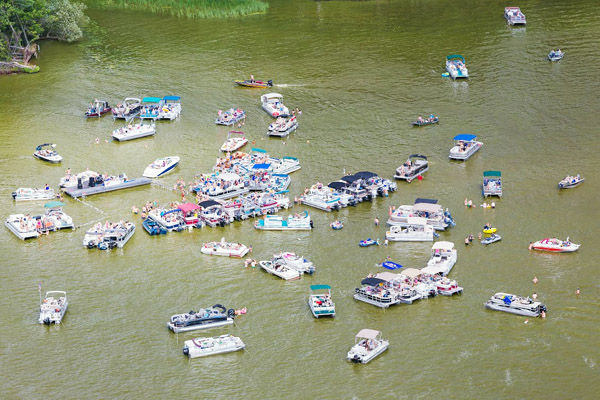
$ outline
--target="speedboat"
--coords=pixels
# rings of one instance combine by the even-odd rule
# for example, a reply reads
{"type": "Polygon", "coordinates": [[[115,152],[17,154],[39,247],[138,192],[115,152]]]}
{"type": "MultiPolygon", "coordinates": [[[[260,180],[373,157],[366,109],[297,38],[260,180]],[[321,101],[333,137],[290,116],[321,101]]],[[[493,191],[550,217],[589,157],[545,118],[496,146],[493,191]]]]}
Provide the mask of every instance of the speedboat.
{"type": "Polygon", "coordinates": [[[368,247],[374,245],[379,245],[379,242],[376,240],[369,238],[368,239],[359,241],[359,246],[362,247],[368,247]]]}
{"type": "Polygon", "coordinates": [[[246,117],[245,111],[244,111],[239,108],[235,109],[231,108],[225,111],[219,110],[217,119],[214,121],[218,125],[222,125],[229,126],[234,124],[242,120],[246,117]]]}
{"type": "Polygon", "coordinates": [[[474,139],[478,136],[470,134],[459,134],[453,138],[455,145],[450,149],[449,158],[457,160],[466,160],[469,158],[483,146],[483,143],[475,140],[474,139]]]}
{"type": "Polygon", "coordinates": [[[272,79],[265,82],[263,81],[259,81],[252,79],[247,79],[245,80],[234,80],[234,81],[238,86],[254,88],[265,88],[272,87],[273,85],[272,79]]]}
{"type": "Polygon", "coordinates": [[[83,182],[89,182],[89,178],[95,178],[101,175],[96,172],[88,170],[75,175],[72,175],[68,170],[66,175],[60,179],[59,186],[61,188],[74,188],[83,182]]]}
{"type": "Polygon", "coordinates": [[[298,122],[296,116],[293,116],[287,119],[283,117],[278,117],[276,121],[270,124],[268,128],[268,136],[286,137],[292,132],[296,130],[298,126],[298,122]]]}
{"type": "Polygon", "coordinates": [[[558,185],[559,189],[566,189],[573,188],[579,185],[584,182],[584,178],[578,174],[575,176],[568,176],[561,180],[558,185]]]}
{"type": "Polygon", "coordinates": [[[181,157],[175,156],[170,156],[157,159],[152,163],[146,167],[143,173],[144,177],[152,178],[156,178],[164,175],[172,171],[179,163],[181,157]]]}
{"type": "Polygon", "coordinates": [[[311,230],[313,226],[313,223],[307,211],[301,214],[289,215],[287,220],[280,216],[272,215],[267,215],[262,219],[258,220],[254,225],[255,228],[261,230],[311,230]]]}
{"type": "Polygon", "coordinates": [[[95,99],[93,103],[90,104],[90,106],[86,112],[85,111],[85,116],[89,118],[90,117],[100,117],[107,113],[111,111],[111,107],[109,105],[107,101],[99,100],[95,99]]]}
{"type": "Polygon", "coordinates": [[[227,334],[215,337],[199,338],[184,341],[183,354],[188,356],[190,358],[194,358],[232,352],[238,351],[244,349],[245,345],[242,340],[238,337],[227,334]]]}
{"type": "Polygon", "coordinates": [[[507,21],[509,25],[526,25],[526,17],[522,12],[519,7],[505,7],[504,12],[504,16],[507,21]]]}
{"type": "Polygon", "coordinates": [[[233,152],[239,149],[247,144],[248,140],[245,136],[244,132],[236,131],[231,131],[228,133],[228,137],[221,147],[220,150],[224,152],[233,152]],[[232,134],[240,135],[242,136],[232,136],[232,134]]]}
{"type": "Polygon", "coordinates": [[[491,196],[495,196],[502,197],[502,179],[500,171],[483,171],[482,195],[485,197],[491,196]]]}
{"type": "Polygon", "coordinates": [[[286,266],[280,261],[260,261],[259,266],[267,272],[274,275],[279,277],[285,280],[295,280],[300,278],[301,274],[300,272],[292,268],[286,266]]]}
{"type": "Polygon", "coordinates": [[[405,225],[392,225],[389,231],[386,232],[386,239],[390,241],[433,241],[435,233],[433,226],[429,225],[426,218],[418,217],[408,217],[405,225]]]}
{"type": "Polygon", "coordinates": [[[122,119],[129,120],[140,114],[141,106],[141,100],[138,98],[126,98],[123,102],[112,108],[113,118],[116,119],[122,119]]]}
{"type": "Polygon", "coordinates": [[[428,161],[426,156],[418,154],[411,154],[405,163],[396,169],[396,172],[394,176],[395,179],[403,179],[410,183],[414,179],[428,171],[428,161]]]}
{"type": "Polygon", "coordinates": [[[115,248],[122,248],[133,235],[135,232],[135,225],[130,222],[111,223],[107,221],[103,226],[100,222],[84,234],[83,245],[90,249],[96,247],[102,250],[105,250],[115,248]]]}
{"type": "Polygon", "coordinates": [[[165,234],[169,231],[167,229],[163,227],[151,218],[147,218],[143,220],[142,225],[145,230],[151,235],[156,235],[165,234]]]}
{"type": "Polygon", "coordinates": [[[156,127],[154,123],[149,124],[145,124],[141,122],[137,124],[130,124],[116,129],[112,132],[112,136],[114,140],[121,141],[125,141],[154,135],[156,132],[156,127]]]}
{"type": "Polygon", "coordinates": [[[557,253],[570,252],[574,252],[578,250],[581,244],[576,244],[571,242],[568,237],[565,241],[555,238],[546,238],[535,242],[530,245],[530,249],[557,253]]]}
{"type": "Polygon", "coordinates": [[[29,201],[46,200],[50,200],[56,198],[56,194],[54,190],[47,186],[44,188],[19,188],[12,192],[12,196],[15,201],[29,201]]]}
{"type": "Polygon", "coordinates": [[[335,230],[341,230],[343,227],[344,226],[342,222],[338,220],[334,221],[330,224],[330,226],[331,228],[335,230]]]}
{"type": "Polygon", "coordinates": [[[421,117],[421,116],[417,118],[417,120],[412,122],[412,125],[417,127],[429,125],[436,124],[439,122],[439,118],[436,116],[430,113],[429,117],[425,118],[421,117]]]}
{"type": "Polygon", "coordinates": [[[65,291],[47,291],[40,305],[40,310],[38,322],[41,324],[51,325],[49,324],[60,324],[68,307],[68,299],[65,291]]]}
{"type": "Polygon", "coordinates": [[[540,302],[535,301],[528,297],[522,297],[510,294],[500,292],[495,294],[485,303],[485,307],[492,310],[503,311],[519,315],[531,317],[538,317],[543,313],[547,312],[546,306],[540,302]]]}
{"type": "Polygon", "coordinates": [[[555,49],[551,50],[547,57],[549,61],[553,61],[553,62],[561,60],[564,56],[564,51],[563,53],[560,49],[554,50],[555,49]]]}
{"type": "Polygon", "coordinates": [[[424,273],[432,275],[438,275],[445,276],[449,274],[457,260],[457,251],[454,247],[454,243],[446,241],[440,241],[433,244],[431,252],[431,256],[426,267],[421,270],[424,273]]]}
{"type": "Polygon", "coordinates": [[[449,211],[445,211],[441,205],[437,204],[437,200],[431,199],[417,198],[414,205],[401,205],[392,212],[387,222],[388,225],[392,225],[407,226],[411,217],[421,217],[427,219],[427,224],[432,226],[436,230],[444,230],[449,227],[454,226],[455,224],[449,211]]]}
{"type": "Polygon", "coordinates": [[[313,274],[315,272],[315,268],[314,264],[305,258],[301,256],[299,256],[292,252],[281,252],[281,253],[274,255],[273,261],[277,260],[282,262],[286,266],[290,268],[294,269],[301,273],[313,274]]]}
{"type": "Polygon", "coordinates": [[[501,236],[495,233],[493,233],[485,237],[481,240],[481,244],[486,245],[496,242],[500,241],[502,238],[501,236]]]}
{"type": "Polygon", "coordinates": [[[175,333],[185,332],[203,329],[208,329],[233,324],[235,316],[235,310],[231,309],[227,310],[223,305],[216,304],[211,307],[205,309],[201,309],[196,312],[192,310],[188,313],[178,314],[172,316],[167,324],[168,328],[175,333]]]}
{"type": "Polygon", "coordinates": [[[310,292],[308,300],[308,304],[310,309],[312,313],[315,318],[319,318],[321,316],[328,316],[335,317],[335,304],[331,298],[331,287],[328,285],[310,285],[310,292]]]}
{"type": "Polygon", "coordinates": [[[173,120],[177,118],[181,113],[182,108],[180,101],[180,96],[166,96],[162,98],[162,103],[158,111],[158,120],[173,120]]]}
{"type": "Polygon", "coordinates": [[[355,337],[355,344],[347,354],[347,359],[354,363],[367,363],[385,351],[389,345],[389,341],[381,339],[381,333],[378,331],[370,329],[362,329],[355,337]]]}
{"type": "Polygon", "coordinates": [[[275,118],[280,117],[289,117],[289,110],[282,102],[283,96],[278,93],[270,93],[261,96],[261,102],[263,110],[273,117],[275,118]]]}
{"type": "Polygon", "coordinates": [[[52,163],[60,163],[63,158],[58,153],[55,149],[57,144],[46,143],[36,147],[35,151],[33,154],[33,156],[41,160],[46,161],[52,163]]]}
{"type": "Polygon", "coordinates": [[[468,70],[465,64],[465,58],[461,55],[448,55],[446,61],[446,69],[450,77],[455,80],[458,79],[466,79],[469,77],[468,70]]]}
{"type": "Polygon", "coordinates": [[[232,257],[236,257],[240,258],[246,255],[250,250],[248,247],[240,243],[226,242],[223,237],[220,242],[208,242],[203,244],[201,251],[203,254],[212,255],[232,257]]]}

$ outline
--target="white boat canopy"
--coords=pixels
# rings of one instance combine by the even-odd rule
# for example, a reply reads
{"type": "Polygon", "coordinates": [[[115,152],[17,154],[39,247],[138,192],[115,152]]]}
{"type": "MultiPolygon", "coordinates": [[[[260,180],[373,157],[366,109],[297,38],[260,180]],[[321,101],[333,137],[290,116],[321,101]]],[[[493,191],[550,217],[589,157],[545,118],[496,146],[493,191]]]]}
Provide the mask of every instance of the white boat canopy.
{"type": "Polygon", "coordinates": [[[441,266],[429,266],[422,269],[421,272],[424,273],[431,275],[442,274],[445,272],[446,272],[446,268],[445,268],[441,266]]]}
{"type": "Polygon", "coordinates": [[[239,175],[238,175],[234,173],[229,173],[225,172],[227,173],[221,173],[217,175],[217,177],[225,181],[233,181],[238,180],[240,179],[239,175]]]}
{"type": "Polygon", "coordinates": [[[427,220],[426,218],[418,217],[408,217],[407,220],[407,224],[410,225],[417,225],[421,226],[423,225],[427,225],[427,220]]]}
{"type": "Polygon", "coordinates": [[[435,242],[432,247],[432,250],[445,250],[450,251],[454,249],[454,244],[453,242],[443,241],[437,241],[439,242],[435,242]]]}
{"type": "Polygon", "coordinates": [[[376,274],[376,278],[384,280],[388,282],[391,282],[396,280],[401,279],[400,274],[397,274],[389,272],[383,272],[376,274]]]}
{"type": "Polygon", "coordinates": [[[405,276],[409,278],[413,278],[417,277],[422,274],[422,271],[418,269],[412,268],[407,268],[400,272],[400,274],[405,276]]]}
{"type": "Polygon", "coordinates": [[[262,96],[267,99],[272,99],[279,98],[280,100],[284,96],[278,93],[269,93],[262,96]]]}
{"type": "Polygon", "coordinates": [[[376,330],[368,329],[362,329],[356,336],[356,338],[376,339],[379,336],[380,332],[376,330]]]}
{"type": "Polygon", "coordinates": [[[414,211],[431,212],[429,213],[439,212],[443,209],[442,208],[439,204],[423,203],[416,203],[418,204],[414,204],[413,209],[414,211]]]}

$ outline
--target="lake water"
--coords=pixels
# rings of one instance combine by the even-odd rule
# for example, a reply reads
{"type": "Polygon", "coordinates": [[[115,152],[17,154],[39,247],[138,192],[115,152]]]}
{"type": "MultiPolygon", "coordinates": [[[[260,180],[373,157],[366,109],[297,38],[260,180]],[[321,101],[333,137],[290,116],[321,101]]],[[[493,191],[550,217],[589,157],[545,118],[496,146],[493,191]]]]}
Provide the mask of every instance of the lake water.
{"type": "Polygon", "coordinates": [[[66,168],[138,175],[154,158],[178,154],[182,160],[176,172],[160,180],[165,186],[210,170],[229,129],[213,125],[217,110],[236,106],[247,110],[246,135],[272,154],[298,156],[303,168],[294,174],[290,192],[292,198],[317,181],[328,183],[351,171],[370,170],[389,178],[410,153],[427,154],[431,167],[422,182],[399,183],[399,190],[386,198],[331,214],[309,208],[316,227],[311,233],[259,232],[247,221],[220,228],[149,237],[129,209],[150,199],[165,203],[177,200],[177,194],[152,186],[90,197],[83,203],[68,199],[65,209],[78,226],[96,220],[132,219],[139,229],[125,248],[106,252],[86,250],[81,244],[85,228],[22,242],[6,229],[1,230],[0,374],[3,398],[259,398],[276,399],[401,398],[596,398],[600,384],[598,251],[599,127],[600,20],[597,1],[520,1],[529,25],[511,29],[503,18],[503,2],[464,1],[454,7],[445,1],[337,1],[273,0],[268,13],[239,19],[194,21],[138,13],[89,11],[94,26],[86,40],[76,44],[41,42],[40,74],[0,77],[0,207],[4,214],[41,211],[44,203],[14,204],[9,193],[18,187],[55,186],[66,168]],[[450,276],[466,289],[462,296],[435,298],[384,310],[352,300],[353,289],[388,256],[405,266],[423,268],[428,260],[431,243],[399,243],[365,249],[356,245],[361,238],[384,238],[386,227],[373,225],[375,216],[385,222],[390,205],[412,204],[416,197],[434,197],[452,212],[458,225],[440,236],[457,244],[459,259],[450,276]],[[183,113],[178,121],[159,123],[156,137],[123,143],[110,142],[113,119],[87,120],[82,115],[92,98],[105,98],[113,104],[125,97],[182,95],[183,113]],[[253,258],[266,259],[283,249],[311,258],[318,272],[287,283],[254,268],[245,269],[241,260],[202,256],[201,243],[222,238],[254,246],[253,258]],[[258,79],[272,79],[288,105],[302,109],[299,129],[284,141],[265,137],[271,118],[260,109],[259,98],[265,91],[236,88],[231,81],[253,75],[258,79]],[[164,326],[170,315],[217,303],[250,310],[230,328],[175,335],[164,326]],[[487,311],[482,304],[498,290],[529,296],[535,291],[550,311],[544,321],[487,311]],[[242,337],[246,351],[190,361],[180,353],[185,339],[228,333],[242,337]],[[344,358],[361,328],[379,329],[390,342],[390,350],[368,365],[352,365],[344,358]],[[67,290],[71,305],[61,327],[37,325],[38,281],[45,290],[67,290]],[[480,178],[486,169],[502,170],[505,194],[494,210],[463,207],[465,197],[481,205],[480,178]],[[331,284],[338,314],[334,320],[314,319],[306,304],[309,284],[331,284]],[[457,133],[475,133],[485,146],[466,163],[450,162],[446,156],[457,133]],[[555,236],[583,243],[578,253],[562,255],[529,252],[528,242],[555,236]],[[446,54],[464,54],[471,76],[467,83],[441,78],[446,54]],[[462,245],[465,235],[478,232],[486,221],[497,227],[504,240],[487,247],[462,245]],[[65,161],[59,166],[48,165],[31,157],[36,144],[54,142],[65,161]],[[557,184],[565,175],[580,173],[587,179],[584,186],[559,193],[557,184]],[[440,116],[441,124],[414,130],[409,124],[416,116],[433,112],[440,116]],[[544,58],[553,46],[566,51],[564,60],[552,64],[544,58]],[[343,231],[332,231],[327,225],[337,217],[346,222],[343,231]]]}

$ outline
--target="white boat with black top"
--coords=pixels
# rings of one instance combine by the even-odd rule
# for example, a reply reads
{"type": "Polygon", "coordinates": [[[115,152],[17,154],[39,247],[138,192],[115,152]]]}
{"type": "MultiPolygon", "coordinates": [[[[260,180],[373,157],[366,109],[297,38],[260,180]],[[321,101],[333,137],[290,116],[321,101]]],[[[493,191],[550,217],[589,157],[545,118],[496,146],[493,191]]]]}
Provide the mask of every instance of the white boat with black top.
{"type": "Polygon", "coordinates": [[[56,150],[56,144],[46,143],[36,147],[35,151],[33,154],[33,156],[43,161],[54,163],[60,163],[63,159],[56,150]]]}
{"type": "Polygon", "coordinates": [[[192,310],[187,313],[172,315],[167,325],[168,328],[175,333],[187,332],[197,330],[214,328],[233,324],[235,316],[235,309],[227,309],[220,304],[216,304],[211,307],[202,309],[196,311],[192,310]]]}

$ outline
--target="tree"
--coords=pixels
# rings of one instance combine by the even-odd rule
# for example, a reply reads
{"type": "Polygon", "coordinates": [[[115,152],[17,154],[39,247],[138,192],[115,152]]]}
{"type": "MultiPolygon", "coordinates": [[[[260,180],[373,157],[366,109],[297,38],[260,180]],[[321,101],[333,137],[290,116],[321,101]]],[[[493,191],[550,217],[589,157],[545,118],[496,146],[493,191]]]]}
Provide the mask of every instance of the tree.
{"type": "Polygon", "coordinates": [[[47,0],[47,13],[41,21],[45,34],[45,38],[62,40],[70,42],[80,39],[82,37],[82,33],[80,25],[85,24],[88,20],[84,13],[86,6],[81,3],[72,3],[68,0],[47,0]]]}

